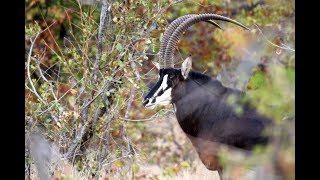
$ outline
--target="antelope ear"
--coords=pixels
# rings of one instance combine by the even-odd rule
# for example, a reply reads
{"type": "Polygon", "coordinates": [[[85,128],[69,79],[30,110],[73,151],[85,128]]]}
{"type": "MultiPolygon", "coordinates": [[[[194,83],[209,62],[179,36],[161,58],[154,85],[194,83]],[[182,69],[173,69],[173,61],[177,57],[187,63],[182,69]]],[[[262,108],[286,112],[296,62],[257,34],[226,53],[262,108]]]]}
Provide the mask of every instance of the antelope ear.
{"type": "Polygon", "coordinates": [[[156,62],[152,61],[151,61],[155,67],[159,70],[160,70],[160,64],[156,62]]]}
{"type": "Polygon", "coordinates": [[[183,79],[187,79],[190,71],[192,67],[192,62],[191,57],[187,57],[189,58],[186,58],[182,64],[181,70],[182,76],[185,78],[183,79]]]}

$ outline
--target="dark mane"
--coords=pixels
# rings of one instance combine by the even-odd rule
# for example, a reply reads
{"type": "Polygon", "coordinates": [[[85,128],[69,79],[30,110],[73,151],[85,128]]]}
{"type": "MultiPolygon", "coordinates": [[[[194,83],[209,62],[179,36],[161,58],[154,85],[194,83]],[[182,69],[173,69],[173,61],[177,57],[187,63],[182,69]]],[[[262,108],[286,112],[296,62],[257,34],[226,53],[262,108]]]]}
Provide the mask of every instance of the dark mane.
{"type": "Polygon", "coordinates": [[[245,95],[245,92],[242,91],[237,89],[234,89],[224,86],[223,85],[220,81],[215,78],[198,71],[191,70],[189,73],[189,76],[187,80],[191,80],[198,84],[198,85],[203,87],[204,85],[208,87],[213,87],[217,88],[215,91],[219,89],[224,92],[227,92],[228,94],[232,94],[241,95],[239,96],[245,95]]]}
{"type": "Polygon", "coordinates": [[[211,80],[212,78],[209,76],[198,71],[191,70],[189,73],[189,78],[195,80],[199,81],[201,83],[205,83],[211,80]]]}

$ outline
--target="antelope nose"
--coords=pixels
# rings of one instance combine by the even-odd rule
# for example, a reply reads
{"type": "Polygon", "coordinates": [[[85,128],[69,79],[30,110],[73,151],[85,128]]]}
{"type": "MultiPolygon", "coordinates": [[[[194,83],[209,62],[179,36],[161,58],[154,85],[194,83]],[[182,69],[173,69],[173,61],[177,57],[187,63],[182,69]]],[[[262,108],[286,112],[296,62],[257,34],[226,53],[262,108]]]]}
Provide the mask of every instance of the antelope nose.
{"type": "Polygon", "coordinates": [[[149,98],[145,98],[143,101],[143,106],[147,106],[145,105],[149,102],[149,98]]]}

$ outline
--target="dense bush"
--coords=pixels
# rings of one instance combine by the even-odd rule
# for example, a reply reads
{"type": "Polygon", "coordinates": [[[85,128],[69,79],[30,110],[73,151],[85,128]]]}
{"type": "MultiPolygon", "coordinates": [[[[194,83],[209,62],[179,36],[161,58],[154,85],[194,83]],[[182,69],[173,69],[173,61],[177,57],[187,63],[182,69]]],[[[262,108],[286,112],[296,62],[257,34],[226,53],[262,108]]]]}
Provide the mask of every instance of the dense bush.
{"type": "MultiPolygon", "coordinates": [[[[55,151],[47,149],[58,158],[50,160],[49,172],[58,178],[77,176],[64,171],[60,161],[65,161],[82,177],[93,177],[126,178],[130,177],[149,178],[173,177],[186,170],[192,172],[199,167],[193,162],[196,157],[191,145],[179,128],[170,107],[160,107],[152,111],[144,109],[141,102],[148,89],[157,78],[156,71],[151,61],[158,61],[157,55],[162,34],[169,22],[182,15],[193,13],[216,13],[230,17],[252,28],[252,32],[246,32],[236,26],[218,22],[225,30],[223,31],[205,23],[199,23],[189,28],[179,42],[176,63],[179,64],[188,54],[192,55],[194,69],[212,74],[222,81],[225,85],[247,91],[248,95],[247,100],[253,103],[259,111],[274,119],[278,128],[273,131],[279,138],[275,145],[264,149],[257,147],[255,156],[241,163],[250,167],[266,158],[270,164],[275,159],[282,159],[289,179],[294,179],[294,148],[295,56],[294,1],[289,0],[207,1],[136,0],[116,1],[60,1],[26,0],[25,6],[26,12],[25,24],[26,28],[25,85],[26,169],[26,178],[32,178],[33,163],[36,159],[32,155],[33,134],[38,133],[43,135],[51,147],[57,147],[55,151]],[[160,167],[157,173],[149,175],[142,170],[155,165],[160,167]]],[[[230,162],[229,153],[221,157],[230,173],[234,163],[230,162]]]]}

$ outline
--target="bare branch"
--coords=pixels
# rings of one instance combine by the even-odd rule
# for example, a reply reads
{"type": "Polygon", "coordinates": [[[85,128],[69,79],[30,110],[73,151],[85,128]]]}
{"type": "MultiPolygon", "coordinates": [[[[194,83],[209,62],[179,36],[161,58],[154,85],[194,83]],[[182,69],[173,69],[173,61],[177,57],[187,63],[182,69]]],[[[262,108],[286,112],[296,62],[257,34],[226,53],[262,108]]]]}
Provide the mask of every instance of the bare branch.
{"type": "Polygon", "coordinates": [[[52,24],[43,30],[37,33],[34,39],[30,38],[31,45],[28,56],[27,63],[27,74],[29,82],[33,91],[32,91],[36,96],[43,104],[47,105],[47,104],[40,96],[37,92],[31,78],[30,70],[30,66],[32,54],[33,47],[36,41],[36,40],[40,34],[49,29],[55,22],[52,23],[52,24]]]}
{"type": "Polygon", "coordinates": [[[108,6],[107,0],[103,0],[103,1],[100,18],[100,22],[98,36],[98,51],[96,57],[96,59],[94,63],[94,74],[93,79],[95,83],[97,81],[98,73],[98,67],[102,54],[102,47],[103,41],[102,34],[105,28],[107,13],[110,13],[111,7],[108,6]]]}
{"type": "MultiPolygon", "coordinates": [[[[94,116],[91,120],[87,121],[87,114],[91,104],[104,92],[104,90],[108,88],[110,84],[107,80],[106,82],[101,89],[91,100],[87,100],[84,104],[85,104],[83,109],[81,110],[80,114],[82,115],[82,119],[85,124],[82,128],[80,132],[76,137],[76,138],[68,149],[67,153],[64,156],[70,158],[70,155],[74,153],[76,149],[81,142],[85,133],[91,128],[87,126],[90,124],[88,123],[92,123],[94,124],[101,115],[101,111],[99,107],[96,111],[94,116]]],[[[106,20],[108,12],[109,14],[111,10],[111,6],[108,6],[107,0],[103,0],[103,4],[102,6],[100,18],[100,22],[98,36],[98,50],[95,61],[93,65],[94,69],[93,78],[94,85],[97,81],[99,70],[98,66],[102,55],[102,47],[103,41],[102,34],[105,29],[106,20]]],[[[114,71],[112,75],[116,75],[114,74],[118,71],[114,71]]],[[[102,99],[103,100],[107,97],[103,96],[102,99]]]]}
{"type": "Polygon", "coordinates": [[[54,103],[48,108],[37,115],[36,114],[37,117],[40,116],[46,112],[52,109],[53,106],[55,105],[67,94],[76,86],[77,86],[78,83],[75,83],[72,87],[65,92],[57,101],[54,102],[56,103],[54,103]]]}
{"type": "MultiPolygon", "coordinates": [[[[102,92],[109,87],[109,84],[106,83],[108,82],[107,80],[101,89],[97,94],[97,95],[92,98],[89,102],[85,103],[84,107],[82,108],[81,113],[86,109],[89,108],[89,105],[96,100],[97,97],[101,95],[102,92]]],[[[119,70],[115,70],[111,75],[113,77],[118,71],[119,70]]]]}
{"type": "Polygon", "coordinates": [[[81,113],[86,109],[87,109],[90,104],[95,101],[96,98],[101,95],[102,92],[103,94],[104,90],[108,87],[107,83],[106,86],[105,84],[103,88],[101,88],[101,90],[94,96],[96,97],[94,97],[87,103],[86,103],[80,112],[81,113]]]}
{"type": "Polygon", "coordinates": [[[64,158],[69,159],[73,157],[72,155],[80,142],[81,142],[83,137],[86,132],[87,127],[89,123],[88,120],[82,127],[80,132],[76,137],[71,145],[68,149],[67,153],[64,154],[64,158]]]}
{"type": "Polygon", "coordinates": [[[260,33],[267,42],[273,46],[277,47],[281,49],[289,50],[294,52],[296,51],[288,46],[289,45],[282,44],[282,46],[277,45],[273,43],[269,40],[268,39],[263,33],[260,28],[259,28],[257,24],[253,24],[256,26],[260,33]]]}
{"type": "Polygon", "coordinates": [[[43,57],[44,57],[45,51],[44,49],[43,55],[39,60],[35,59],[37,63],[37,67],[40,74],[40,75],[44,80],[45,81],[49,84],[52,95],[57,102],[57,98],[53,90],[53,86],[52,85],[43,74],[42,71],[42,69],[40,67],[40,62],[43,57]]]}
{"type": "Polygon", "coordinates": [[[158,117],[160,112],[165,111],[165,114],[171,112],[173,112],[173,110],[162,109],[160,110],[156,113],[150,117],[145,119],[140,119],[136,120],[130,119],[119,117],[120,121],[121,120],[132,122],[140,122],[151,121],[155,120],[156,117],[158,117]]]}

